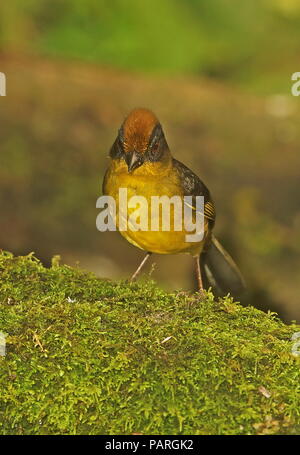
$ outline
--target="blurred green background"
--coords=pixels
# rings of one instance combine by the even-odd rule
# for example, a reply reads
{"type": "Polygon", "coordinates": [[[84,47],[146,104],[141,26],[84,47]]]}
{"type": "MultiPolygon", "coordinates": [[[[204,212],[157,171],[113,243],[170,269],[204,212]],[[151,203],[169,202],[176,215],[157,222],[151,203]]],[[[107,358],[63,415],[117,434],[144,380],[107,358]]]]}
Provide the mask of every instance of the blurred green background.
{"type": "MultiPolygon", "coordinates": [[[[7,96],[0,99],[0,247],[21,254],[34,251],[47,265],[54,254],[60,254],[64,262],[91,270],[102,276],[113,278],[128,277],[142,257],[142,252],[131,246],[116,233],[98,233],[95,226],[97,197],[101,194],[101,184],[109,148],[124,117],[132,107],[141,106],[152,108],[163,123],[172,153],[196,172],[210,188],[217,207],[216,233],[239,263],[247,279],[249,290],[242,302],[277,311],[285,320],[300,319],[300,203],[300,130],[300,99],[291,95],[291,74],[300,70],[300,0],[254,0],[246,3],[239,0],[156,0],[142,2],[137,0],[64,0],[11,0],[0,4],[0,70],[7,76],[7,96]]],[[[153,277],[165,288],[189,288],[194,285],[191,260],[188,256],[156,257],[153,277]]]]}

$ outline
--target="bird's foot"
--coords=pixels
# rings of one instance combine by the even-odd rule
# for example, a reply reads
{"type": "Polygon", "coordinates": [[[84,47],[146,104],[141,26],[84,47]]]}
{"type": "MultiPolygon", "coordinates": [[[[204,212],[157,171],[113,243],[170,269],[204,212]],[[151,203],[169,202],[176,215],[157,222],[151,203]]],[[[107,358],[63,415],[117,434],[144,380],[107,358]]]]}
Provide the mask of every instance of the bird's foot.
{"type": "Polygon", "coordinates": [[[193,292],[191,291],[185,291],[183,290],[178,292],[177,291],[176,296],[181,297],[191,297],[193,296],[193,292]]]}
{"type": "Polygon", "coordinates": [[[206,294],[204,289],[202,288],[203,289],[199,289],[195,294],[195,295],[199,301],[201,301],[205,300],[206,294]]]}

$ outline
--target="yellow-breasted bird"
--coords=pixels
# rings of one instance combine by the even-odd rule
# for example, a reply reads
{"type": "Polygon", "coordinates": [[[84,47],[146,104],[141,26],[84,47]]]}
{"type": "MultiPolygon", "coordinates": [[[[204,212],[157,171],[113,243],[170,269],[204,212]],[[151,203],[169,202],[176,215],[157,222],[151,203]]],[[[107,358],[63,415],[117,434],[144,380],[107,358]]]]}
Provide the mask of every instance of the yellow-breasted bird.
{"type": "MultiPolygon", "coordinates": [[[[173,227],[170,231],[158,230],[131,230],[129,225],[127,230],[120,230],[121,234],[132,244],[147,252],[145,257],[132,277],[132,281],[136,278],[149,257],[152,253],[165,254],[190,253],[195,259],[196,273],[199,290],[211,286],[216,293],[220,295],[230,292],[235,295],[240,294],[244,287],[244,281],[235,263],[217,240],[212,234],[215,221],[215,208],[208,189],[196,174],[183,164],[172,157],[170,150],[166,141],[162,127],[156,116],[150,110],[142,108],[136,108],[125,119],[111,148],[110,155],[111,160],[103,181],[103,193],[115,198],[118,211],[119,193],[119,188],[127,188],[128,199],[136,195],[145,197],[147,201],[151,202],[151,196],[180,196],[183,200],[183,196],[204,196],[204,235],[202,240],[197,242],[186,242],[186,232],[183,228],[180,232],[173,227]]],[[[117,213],[116,222],[118,228],[119,216],[129,216],[132,212],[132,207],[127,207],[125,214],[117,213]]],[[[191,204],[194,209],[196,204],[191,204]]]]}

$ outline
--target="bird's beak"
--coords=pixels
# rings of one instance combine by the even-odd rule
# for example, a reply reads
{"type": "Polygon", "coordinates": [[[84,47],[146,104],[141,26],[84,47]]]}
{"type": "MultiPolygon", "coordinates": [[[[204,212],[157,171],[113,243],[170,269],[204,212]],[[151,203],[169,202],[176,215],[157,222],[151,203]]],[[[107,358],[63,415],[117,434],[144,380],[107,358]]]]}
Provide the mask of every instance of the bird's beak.
{"type": "Polygon", "coordinates": [[[128,167],[128,171],[129,173],[131,172],[138,167],[139,167],[140,163],[140,159],[138,155],[135,151],[132,152],[127,154],[125,160],[128,167]]]}

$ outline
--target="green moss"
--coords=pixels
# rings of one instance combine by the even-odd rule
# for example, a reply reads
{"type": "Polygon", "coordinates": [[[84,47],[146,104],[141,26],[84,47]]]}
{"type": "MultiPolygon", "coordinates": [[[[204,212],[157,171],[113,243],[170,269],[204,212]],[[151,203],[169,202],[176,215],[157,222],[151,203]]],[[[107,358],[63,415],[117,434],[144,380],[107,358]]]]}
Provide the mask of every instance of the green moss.
{"type": "Polygon", "coordinates": [[[177,293],[165,293],[152,283],[132,284],[108,281],[69,267],[59,265],[59,257],[55,258],[50,269],[44,268],[34,256],[19,257],[3,252],[0,256],[0,331],[7,333],[7,355],[0,358],[0,434],[132,434],[252,434],[261,433],[292,434],[300,432],[300,370],[299,359],[291,354],[293,343],[290,336],[300,328],[285,325],[272,314],[266,314],[252,307],[245,308],[228,298],[216,301],[209,292],[203,301],[177,293]]]}

